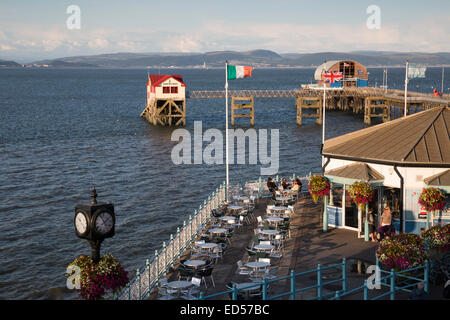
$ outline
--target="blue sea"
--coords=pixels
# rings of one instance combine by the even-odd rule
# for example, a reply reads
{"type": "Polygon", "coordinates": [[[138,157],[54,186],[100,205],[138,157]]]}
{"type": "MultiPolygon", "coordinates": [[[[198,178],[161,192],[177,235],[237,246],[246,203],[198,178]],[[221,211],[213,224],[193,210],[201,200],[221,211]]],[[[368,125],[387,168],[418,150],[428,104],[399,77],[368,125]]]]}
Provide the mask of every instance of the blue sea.
{"type": "MultiPolygon", "coordinates": [[[[116,236],[103,242],[102,253],[111,253],[122,262],[131,275],[149,259],[161,245],[225,179],[225,165],[176,165],[171,162],[171,150],[177,142],[171,142],[171,133],[177,128],[155,127],[139,116],[146,105],[146,69],[0,69],[0,299],[75,299],[77,295],[66,290],[65,268],[77,256],[90,253],[90,245],[76,237],[73,224],[74,209],[77,204],[89,202],[91,189],[94,184],[100,201],[113,203],[116,211],[116,236]]],[[[305,175],[321,171],[320,145],[322,129],[311,119],[305,120],[302,127],[297,126],[295,100],[291,98],[261,99],[255,100],[255,129],[279,129],[280,137],[279,155],[280,161],[279,176],[305,175]]],[[[296,89],[313,78],[314,69],[255,69],[251,78],[230,81],[230,89],[296,89]]],[[[214,128],[225,131],[225,99],[187,99],[187,129],[193,133],[194,121],[202,121],[203,130],[214,128]]],[[[154,74],[173,73],[182,74],[188,90],[224,90],[224,70],[161,69],[149,71],[154,74]]],[[[326,139],[364,128],[362,116],[343,112],[326,112],[326,139]]],[[[425,79],[411,79],[408,88],[412,91],[431,92],[433,87],[441,88],[441,68],[428,68],[425,79]]],[[[261,165],[230,165],[230,179],[232,183],[259,178],[261,165]]],[[[403,90],[404,70],[391,68],[389,72],[389,87],[403,90]]],[[[370,69],[369,86],[382,85],[383,69],[370,69]]],[[[236,127],[249,128],[248,119],[237,119],[236,127]]],[[[444,88],[450,87],[448,80],[444,88]]]]}

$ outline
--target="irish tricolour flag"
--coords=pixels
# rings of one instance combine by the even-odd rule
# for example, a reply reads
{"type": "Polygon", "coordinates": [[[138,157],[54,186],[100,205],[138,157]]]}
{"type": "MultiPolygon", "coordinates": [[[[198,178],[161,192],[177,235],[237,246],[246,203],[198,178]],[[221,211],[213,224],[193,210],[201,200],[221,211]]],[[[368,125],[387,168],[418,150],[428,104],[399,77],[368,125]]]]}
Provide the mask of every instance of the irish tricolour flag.
{"type": "Polygon", "coordinates": [[[249,77],[251,76],[252,70],[254,68],[247,66],[239,66],[227,65],[227,79],[230,80],[242,78],[249,77]]]}

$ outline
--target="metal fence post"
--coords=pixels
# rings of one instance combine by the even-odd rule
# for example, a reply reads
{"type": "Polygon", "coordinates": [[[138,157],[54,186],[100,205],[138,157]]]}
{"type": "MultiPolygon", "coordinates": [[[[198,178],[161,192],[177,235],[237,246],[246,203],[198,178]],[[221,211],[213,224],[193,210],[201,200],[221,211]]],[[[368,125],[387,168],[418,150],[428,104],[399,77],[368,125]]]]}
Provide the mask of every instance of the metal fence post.
{"type": "Polygon", "coordinates": [[[263,279],[263,285],[262,300],[267,300],[267,280],[265,276],[263,279]]]}
{"type": "Polygon", "coordinates": [[[166,242],[163,242],[163,249],[162,249],[164,253],[163,258],[164,273],[166,273],[167,265],[167,257],[166,242]]]}
{"type": "Polygon", "coordinates": [[[139,269],[137,269],[136,274],[136,278],[138,282],[138,300],[141,300],[141,280],[140,273],[139,269]]]}
{"type": "Polygon", "coordinates": [[[346,258],[343,258],[342,265],[342,278],[343,280],[342,285],[342,289],[344,293],[347,291],[347,265],[346,258]]]}
{"type": "Polygon", "coordinates": [[[425,261],[424,276],[424,289],[426,293],[429,293],[429,261],[427,260],[425,261]]]}
{"type": "Polygon", "coordinates": [[[237,295],[238,291],[236,285],[237,284],[233,284],[232,300],[237,300],[237,295]]]}
{"type": "Polygon", "coordinates": [[[150,282],[151,278],[150,269],[150,264],[149,259],[146,259],[146,263],[147,277],[147,288],[150,295],[150,282]]]}
{"type": "Polygon", "coordinates": [[[295,276],[294,271],[295,270],[291,269],[290,273],[290,277],[291,293],[291,300],[295,300],[296,296],[295,287],[295,276]]]}
{"type": "Polygon", "coordinates": [[[204,300],[204,292],[200,292],[199,300],[204,300]]]}
{"type": "Polygon", "coordinates": [[[368,291],[367,280],[368,279],[364,280],[364,298],[362,299],[367,300],[368,300],[368,291]]]}
{"type": "Polygon", "coordinates": [[[258,182],[258,198],[260,198],[262,191],[262,179],[260,175],[258,182]]]}
{"type": "Polygon", "coordinates": [[[160,264],[158,252],[159,251],[155,250],[155,254],[156,270],[156,282],[158,285],[159,281],[159,270],[160,264]]]}
{"type": "Polygon", "coordinates": [[[192,241],[193,235],[193,228],[192,230],[193,225],[192,221],[192,217],[193,216],[189,215],[189,221],[188,223],[190,227],[190,231],[189,242],[188,241],[189,245],[192,241]]]}
{"type": "Polygon", "coordinates": [[[183,222],[183,226],[182,231],[184,235],[183,244],[182,242],[183,246],[183,250],[184,250],[188,247],[186,246],[187,240],[187,234],[186,236],[187,230],[186,226],[187,224],[185,220],[183,222]]]}
{"type": "Polygon", "coordinates": [[[318,286],[317,291],[318,299],[321,300],[322,298],[322,273],[321,266],[322,265],[318,264],[317,269],[317,284],[318,286]]]}
{"type": "Polygon", "coordinates": [[[394,269],[391,269],[390,276],[391,281],[390,286],[390,298],[391,300],[395,300],[395,274],[394,269]]]}
{"type": "Polygon", "coordinates": [[[174,241],[173,234],[170,234],[170,243],[172,247],[171,258],[170,257],[169,267],[173,265],[174,263],[175,258],[174,245],[174,241]]]}
{"type": "Polygon", "coordinates": [[[181,247],[181,238],[180,229],[181,228],[177,227],[177,232],[178,246],[179,256],[181,257],[182,248],[181,247]]]}
{"type": "Polygon", "coordinates": [[[340,296],[339,291],[336,291],[335,294],[335,300],[340,300],[340,296]]]}

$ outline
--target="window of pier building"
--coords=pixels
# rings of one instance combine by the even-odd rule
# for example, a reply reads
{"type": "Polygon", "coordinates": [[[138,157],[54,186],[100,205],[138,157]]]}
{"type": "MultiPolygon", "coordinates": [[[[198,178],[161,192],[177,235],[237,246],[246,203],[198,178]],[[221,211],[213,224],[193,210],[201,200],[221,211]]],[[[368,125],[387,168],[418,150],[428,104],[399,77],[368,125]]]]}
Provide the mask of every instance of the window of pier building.
{"type": "Polygon", "coordinates": [[[329,205],[331,206],[338,207],[342,207],[343,193],[343,185],[338,183],[331,183],[330,186],[330,200],[329,205]]]}

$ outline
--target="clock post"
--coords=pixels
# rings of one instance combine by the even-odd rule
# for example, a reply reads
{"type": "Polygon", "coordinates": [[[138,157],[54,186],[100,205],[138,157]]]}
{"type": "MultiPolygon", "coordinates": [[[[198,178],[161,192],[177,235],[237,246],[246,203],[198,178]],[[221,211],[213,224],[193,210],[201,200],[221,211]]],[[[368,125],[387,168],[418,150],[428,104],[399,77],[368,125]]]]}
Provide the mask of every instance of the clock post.
{"type": "Polygon", "coordinates": [[[92,251],[92,260],[96,265],[100,260],[100,250],[101,244],[105,238],[113,237],[115,233],[115,220],[114,205],[109,203],[97,203],[97,193],[94,186],[91,195],[92,200],[90,204],[80,204],[75,207],[75,213],[74,222],[76,235],[82,239],[86,239],[90,244],[92,251]]]}

